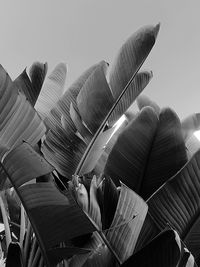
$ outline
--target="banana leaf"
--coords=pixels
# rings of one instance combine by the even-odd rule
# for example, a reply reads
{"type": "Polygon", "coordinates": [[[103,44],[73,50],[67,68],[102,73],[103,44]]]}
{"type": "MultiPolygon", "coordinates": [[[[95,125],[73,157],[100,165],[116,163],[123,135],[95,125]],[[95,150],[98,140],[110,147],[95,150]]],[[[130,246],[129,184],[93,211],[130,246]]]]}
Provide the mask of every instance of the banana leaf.
{"type": "Polygon", "coordinates": [[[120,193],[117,189],[115,185],[110,178],[111,177],[105,177],[103,180],[102,185],[102,187],[101,192],[99,187],[99,204],[101,209],[102,219],[102,230],[109,229],[109,228],[113,220],[117,206],[119,197],[119,193],[120,193]],[[101,197],[101,201],[100,199],[101,197]]]}
{"type": "Polygon", "coordinates": [[[112,223],[110,227],[106,232],[106,237],[117,254],[121,262],[123,262],[129,258],[133,253],[139,234],[144,222],[147,213],[148,207],[145,201],[138,195],[133,191],[127,187],[123,184],[121,184],[121,188],[118,203],[114,217],[112,223]]]}
{"type": "Polygon", "coordinates": [[[138,72],[133,80],[129,86],[119,102],[115,108],[115,109],[108,120],[109,127],[110,126],[112,126],[126,111],[133,103],[138,95],[141,93],[148,84],[152,78],[154,73],[146,71],[141,71],[139,72],[138,72]]]}
{"type": "MultiPolygon", "coordinates": [[[[77,107],[76,98],[82,87],[89,77],[97,67],[97,66],[105,63],[101,62],[99,63],[94,65],[88,69],[67,89],[62,97],[56,104],[52,109],[46,121],[51,131],[60,132],[61,132],[63,136],[69,137],[71,133],[72,133],[76,132],[76,128],[70,116],[70,104],[71,106],[71,103],[77,112],[77,107]]],[[[49,138],[47,134],[47,138],[49,138]]]]}
{"type": "Polygon", "coordinates": [[[81,89],[76,99],[79,112],[82,119],[90,130],[95,133],[114,103],[114,100],[110,89],[106,79],[106,72],[107,64],[106,63],[99,65],[96,69],[88,79],[81,89]]]}
{"type": "MultiPolygon", "coordinates": [[[[87,146],[84,146],[81,142],[77,143],[78,160],[77,161],[75,155],[70,153],[71,145],[67,145],[66,144],[65,140],[70,140],[70,143],[76,143],[73,138],[77,139],[77,129],[74,122],[70,116],[70,105],[73,104],[73,107],[76,112],[76,118],[79,117],[83,124],[85,126],[96,135],[92,140],[88,149],[89,150],[99,135],[104,130],[106,121],[110,118],[106,118],[106,117],[111,110],[114,104],[112,95],[117,96],[114,92],[115,85],[118,80],[118,74],[119,70],[123,69],[122,74],[124,83],[117,87],[118,94],[122,94],[117,101],[115,97],[115,105],[119,102],[125,92],[129,87],[132,82],[134,77],[151,50],[155,42],[159,27],[149,26],[138,31],[135,35],[131,36],[128,40],[122,47],[117,57],[116,61],[111,68],[110,76],[109,80],[112,92],[110,90],[105,77],[104,70],[107,64],[103,61],[91,68],[83,74],[77,82],[68,89],[62,98],[58,102],[55,108],[52,109],[48,118],[47,119],[47,126],[52,130],[48,133],[42,149],[42,151],[48,161],[50,161],[61,174],[69,179],[72,174],[74,174],[74,167],[78,165],[77,162],[80,162],[80,157],[83,159],[78,168],[81,166],[88,154],[86,150],[87,146]],[[73,168],[66,168],[69,160],[69,165],[73,168]],[[87,108],[91,106],[90,113],[87,108]],[[91,114],[97,114],[91,118],[91,114]],[[65,157],[66,153],[70,156],[65,157]],[[80,143],[81,149],[78,148],[80,143]],[[100,129],[98,133],[96,129],[100,129]],[[62,148],[63,149],[57,149],[57,147],[62,148]],[[76,161],[72,161],[74,157],[76,161]],[[97,98],[96,96],[102,96],[97,98]],[[101,123],[102,125],[100,130],[101,123]]],[[[149,79],[149,73],[142,75],[143,81],[139,80],[140,87],[134,88],[132,99],[135,99],[136,97],[143,88],[145,80],[147,84],[149,79]]]]}
{"type": "Polygon", "coordinates": [[[193,156],[190,160],[180,171],[169,180],[157,191],[149,198],[147,202],[149,206],[149,212],[157,225],[160,229],[164,229],[167,224],[177,231],[184,242],[195,258],[199,258],[200,254],[199,244],[200,232],[200,193],[200,150],[193,156]]]}
{"type": "Polygon", "coordinates": [[[157,189],[183,166],[187,161],[187,157],[184,140],[183,140],[180,121],[175,112],[168,108],[162,110],[158,118],[154,110],[150,107],[144,107],[134,121],[131,121],[121,134],[119,136],[109,156],[104,170],[105,174],[109,175],[118,186],[120,180],[136,192],[146,199],[157,189]]]}
{"type": "MultiPolygon", "coordinates": [[[[0,142],[2,146],[10,148],[10,149],[18,144],[24,140],[34,145],[40,140],[45,133],[46,129],[43,123],[31,105],[27,100],[25,95],[19,91],[15,83],[12,83],[8,75],[1,66],[0,72],[1,78],[1,84],[0,115],[0,133],[1,137],[0,142]]],[[[6,152],[2,148],[1,152],[1,156],[6,152]]]]}
{"type": "MultiPolygon", "coordinates": [[[[49,251],[64,242],[77,236],[92,232],[96,230],[95,226],[78,205],[68,190],[65,194],[59,190],[53,182],[29,183],[33,179],[52,172],[53,168],[49,163],[45,161],[43,157],[34,151],[32,147],[26,143],[24,143],[17,147],[10,152],[8,154],[3,160],[2,165],[19,196],[25,209],[38,240],[43,256],[45,257],[47,266],[51,266],[51,256],[49,259],[49,251]]],[[[66,252],[67,248],[61,250],[66,252]]],[[[70,253],[73,251],[69,248],[70,253]]],[[[60,260],[60,256],[56,259],[60,260]]],[[[52,260],[56,260],[54,256],[52,260]]],[[[62,254],[60,251],[58,255],[62,254]]]]}
{"type": "Polygon", "coordinates": [[[34,106],[40,93],[41,88],[46,75],[47,69],[47,64],[43,64],[38,62],[35,62],[31,67],[29,72],[30,78],[29,77],[27,73],[26,68],[14,81],[15,86],[24,93],[31,104],[33,106],[34,106]]]}
{"type": "Polygon", "coordinates": [[[130,80],[134,73],[136,73],[138,69],[147,57],[155,42],[157,35],[159,31],[160,26],[159,24],[154,27],[150,26],[146,26],[141,28],[129,37],[127,41],[123,44],[111,66],[110,72],[108,80],[115,99],[117,99],[123,90],[126,86],[128,81],[130,80]]]}
{"type": "Polygon", "coordinates": [[[34,106],[35,98],[39,97],[37,96],[39,95],[35,96],[34,97],[34,92],[32,86],[32,84],[25,69],[14,81],[15,86],[24,93],[29,101],[32,105],[33,106],[34,106]]]}
{"type": "Polygon", "coordinates": [[[136,266],[141,267],[146,266],[144,267],[160,266],[165,267],[171,266],[169,267],[186,266],[196,266],[194,262],[190,265],[187,265],[187,259],[182,260],[180,264],[180,260],[182,256],[182,250],[181,241],[176,231],[170,230],[165,230],[155,238],[142,249],[135,254],[130,257],[122,266],[123,267],[127,267],[136,266]]]}
{"type": "MultiPolygon", "coordinates": [[[[86,145],[85,141],[76,134],[77,130],[75,126],[77,123],[77,116],[79,116],[76,100],[78,94],[90,75],[100,66],[104,64],[104,62],[100,62],[100,63],[93,66],[83,73],[81,77],[67,89],[65,93],[62,98],[58,101],[56,105],[51,111],[46,121],[46,124],[50,130],[47,134],[46,139],[43,144],[42,151],[45,157],[49,162],[55,166],[58,172],[69,179],[70,179],[76,168],[87,146],[86,145]],[[72,102],[74,110],[76,113],[76,117],[70,116],[70,106],[72,102]],[[75,121],[75,125],[72,119],[72,117],[75,121]]],[[[91,138],[88,139],[91,140],[91,138]]]]}
{"type": "MultiPolygon", "coordinates": [[[[48,64],[46,63],[43,64],[39,62],[34,62],[31,66],[28,73],[31,81],[33,90],[35,94],[39,96],[39,94],[43,85],[47,72],[48,68],[48,64]]],[[[33,104],[34,106],[37,100],[37,97],[36,96],[33,104]]]]}
{"type": "Polygon", "coordinates": [[[92,236],[89,240],[84,246],[85,249],[89,249],[92,251],[91,252],[87,254],[75,255],[68,261],[69,267],[74,267],[93,266],[97,267],[106,266],[115,266],[116,262],[113,256],[110,252],[102,239],[97,233],[98,232],[94,232],[92,236]]]}
{"type": "MultiPolygon", "coordinates": [[[[0,128],[0,142],[1,148],[0,155],[1,157],[5,154],[7,149],[11,149],[20,143],[24,140],[29,142],[30,144],[34,145],[45,135],[46,128],[40,117],[37,114],[30,103],[26,98],[23,92],[23,88],[19,88],[14,81],[13,83],[9,76],[3,68],[4,67],[0,66],[0,128]]],[[[7,176],[2,169],[0,170],[1,176],[1,190],[10,187],[8,183],[5,184],[7,176]]]]}
{"type": "Polygon", "coordinates": [[[37,101],[35,105],[35,108],[43,119],[47,117],[48,117],[50,111],[61,97],[63,93],[65,84],[66,76],[67,71],[66,64],[62,63],[59,63],[55,68],[50,75],[46,78],[42,87],[41,92],[37,101]]]}
{"type": "Polygon", "coordinates": [[[159,29],[159,25],[154,27],[150,26],[139,30],[129,38],[121,48],[111,68],[109,78],[109,82],[113,95],[115,99],[115,102],[111,108],[96,132],[93,138],[82,157],[80,162],[76,170],[75,174],[79,174],[79,172],[84,164],[85,160],[90,152],[95,141],[102,132],[103,131],[108,120],[133,81],[139,70],[144,61],[150,52],[155,42],[159,29]]]}

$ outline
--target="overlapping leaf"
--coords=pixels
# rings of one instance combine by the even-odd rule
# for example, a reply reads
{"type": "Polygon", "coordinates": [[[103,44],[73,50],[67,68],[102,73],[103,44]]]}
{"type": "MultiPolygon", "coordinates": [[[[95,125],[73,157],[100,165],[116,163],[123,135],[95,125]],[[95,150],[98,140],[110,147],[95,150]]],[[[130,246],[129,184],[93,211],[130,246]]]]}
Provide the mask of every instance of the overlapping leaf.
{"type": "MultiPolygon", "coordinates": [[[[51,131],[47,134],[46,139],[42,147],[42,151],[46,159],[53,164],[56,168],[62,175],[71,179],[71,175],[74,173],[77,166],[86,148],[86,144],[84,140],[75,134],[77,130],[73,121],[70,115],[70,106],[72,102],[74,111],[77,112],[76,98],[79,92],[90,75],[94,72],[97,67],[102,65],[104,63],[100,62],[100,63],[95,65],[90,68],[69,88],[51,111],[49,116],[47,119],[47,124],[51,131]]],[[[80,116],[79,112],[77,115],[80,116]]]]}
{"type": "Polygon", "coordinates": [[[86,124],[89,129],[94,133],[95,133],[101,124],[114,103],[113,97],[105,76],[107,64],[104,61],[104,64],[99,65],[89,78],[88,78],[86,82],[83,86],[77,97],[77,104],[81,117],[86,124]]]}
{"type": "Polygon", "coordinates": [[[116,187],[112,180],[111,181],[110,177],[105,177],[102,182],[102,187],[100,192],[99,193],[99,200],[101,197],[101,201],[99,201],[100,206],[101,210],[102,218],[102,230],[109,229],[113,220],[117,206],[119,197],[119,192],[116,187]],[[103,193],[100,195],[101,191],[103,193]]]}
{"type": "Polygon", "coordinates": [[[63,94],[65,84],[67,68],[66,69],[66,64],[62,63],[59,63],[55,68],[51,74],[47,77],[42,87],[40,95],[36,103],[35,108],[43,119],[46,117],[48,117],[49,113],[54,106],[63,94]]]}
{"type": "Polygon", "coordinates": [[[108,158],[105,168],[104,172],[110,176],[116,184],[120,185],[119,180],[120,180],[135,191],[135,192],[139,192],[141,180],[144,174],[144,167],[148,159],[148,151],[150,150],[157,127],[158,123],[158,119],[153,109],[149,108],[145,108],[138,117],[129,124],[119,136],[108,158]]]}
{"type": "Polygon", "coordinates": [[[141,191],[144,198],[146,199],[159,187],[180,169],[187,161],[187,157],[184,140],[182,136],[180,120],[174,111],[168,108],[161,110],[159,117],[159,123],[149,157],[143,181],[141,185],[141,191]]]}
{"type": "Polygon", "coordinates": [[[144,71],[140,71],[135,77],[131,83],[123,96],[117,105],[115,109],[110,117],[108,121],[109,125],[113,125],[126,111],[131,105],[135,100],[136,98],[143,90],[148,84],[150,81],[153,75],[152,72],[144,71]]]}
{"type": "Polygon", "coordinates": [[[48,67],[47,63],[43,64],[39,62],[34,62],[31,66],[29,70],[29,76],[32,83],[32,86],[34,93],[36,96],[34,99],[34,103],[32,104],[35,104],[37,100],[37,97],[38,97],[42,87],[47,73],[48,67]]]}
{"type": "Polygon", "coordinates": [[[83,165],[86,158],[92,148],[93,144],[98,137],[98,136],[104,129],[107,122],[122,98],[127,91],[130,85],[135,77],[141,66],[151,50],[155,42],[159,29],[159,25],[154,27],[150,26],[139,30],[128,39],[120,49],[119,52],[111,69],[109,77],[109,82],[115,100],[114,104],[108,113],[99,127],[98,130],[92,140],[82,158],[76,170],[76,174],[78,174],[83,165]]]}
{"type": "Polygon", "coordinates": [[[98,226],[100,230],[101,228],[102,230],[101,213],[100,208],[98,202],[97,192],[98,188],[97,185],[97,181],[96,176],[94,176],[91,181],[90,190],[89,196],[90,194],[89,200],[90,198],[89,207],[89,215],[98,226]]]}
{"type": "MultiPolygon", "coordinates": [[[[87,135],[86,143],[91,140],[90,131],[94,134],[98,129],[102,128],[99,133],[102,133],[105,126],[105,118],[110,111],[114,104],[112,93],[114,94],[115,101],[118,101],[120,105],[127,108],[130,103],[129,95],[133,101],[139,93],[148,82],[151,75],[147,73],[140,74],[132,84],[131,82],[142,64],[148,55],[154,44],[160,26],[154,27],[146,27],[145,29],[141,29],[126,42],[122,47],[117,57],[116,61],[111,69],[109,81],[113,91],[111,92],[106,80],[105,73],[105,69],[107,64],[103,61],[92,67],[82,75],[78,81],[68,89],[62,99],[59,100],[55,108],[51,110],[50,114],[47,120],[47,125],[53,132],[48,134],[45,142],[44,143],[43,152],[45,156],[56,168],[64,176],[70,177],[73,173],[66,170],[65,166],[68,164],[69,157],[65,157],[67,148],[66,149],[65,139],[68,138],[70,142],[74,142],[73,138],[78,127],[80,131],[79,134],[87,135]],[[116,96],[122,93],[121,97],[131,85],[133,87],[120,103],[116,96]],[[122,68],[123,70],[121,73],[123,80],[123,84],[118,84],[119,72],[122,68]],[[59,152],[54,143],[63,148],[59,152]],[[116,83],[117,87],[116,90],[117,94],[114,92],[116,83]],[[72,119],[70,115],[70,105],[71,109],[72,119]],[[86,134],[88,128],[89,130],[88,135],[86,134]],[[58,159],[54,158],[56,154],[58,159]]],[[[91,142],[91,146],[86,153],[82,162],[87,158],[87,154],[92,146],[93,142],[91,142]]],[[[121,117],[122,111],[120,107],[120,113],[117,115],[121,117]]],[[[98,133],[94,138],[94,139],[98,138],[98,133]]],[[[69,163],[75,167],[76,163],[73,164],[69,163]]],[[[75,156],[71,155],[71,159],[75,156]]]]}
{"type": "MultiPolygon", "coordinates": [[[[75,126],[78,132],[83,138],[86,143],[88,143],[90,142],[92,138],[92,134],[90,130],[85,126],[82,120],[80,115],[74,107],[72,103],[71,102],[70,109],[70,113],[71,119],[72,119],[75,126]]],[[[68,128],[65,125],[66,120],[65,122],[64,116],[62,119],[61,117],[62,124],[64,128],[68,128]]]]}
{"type": "Polygon", "coordinates": [[[177,230],[181,238],[184,242],[188,248],[192,252],[195,257],[199,257],[200,250],[199,252],[200,233],[199,229],[200,223],[200,218],[199,216],[200,208],[200,152],[199,150],[184,167],[173,177],[165,184],[148,200],[149,210],[151,215],[161,230],[167,225],[165,224],[170,224],[173,228],[177,230]]]}
{"type": "Polygon", "coordinates": [[[41,247],[42,251],[46,257],[48,263],[51,259],[48,258],[48,250],[56,246],[59,246],[60,243],[77,236],[92,232],[96,229],[88,218],[72,197],[70,192],[66,192],[66,194],[61,193],[57,188],[54,183],[50,182],[46,183],[37,183],[27,184],[27,182],[35,178],[51,172],[54,168],[50,165],[26,143],[24,143],[13,150],[4,158],[3,165],[23,204],[28,215],[41,247]]]}
{"type": "Polygon", "coordinates": [[[46,159],[54,166],[55,166],[56,170],[64,176],[69,179],[71,179],[72,173],[73,175],[79,162],[86,148],[86,145],[84,141],[74,133],[73,136],[71,133],[71,139],[67,138],[68,137],[63,134],[63,132],[59,134],[59,129],[57,129],[58,131],[57,132],[53,131],[49,131],[46,139],[42,147],[42,151],[46,159]]]}
{"type": "Polygon", "coordinates": [[[111,176],[114,181],[119,184],[119,179],[136,192],[138,192],[143,198],[147,198],[168,179],[174,174],[186,163],[187,159],[186,151],[184,142],[182,135],[180,122],[176,114],[171,109],[163,109],[160,114],[158,119],[154,110],[150,107],[145,107],[137,117],[125,129],[120,135],[109,156],[105,169],[105,173],[111,176]]]}
{"type": "Polygon", "coordinates": [[[96,139],[90,152],[85,160],[84,164],[80,170],[79,173],[79,175],[85,174],[90,172],[93,170],[101,156],[105,150],[107,145],[107,144],[117,129],[117,127],[113,127],[109,129],[100,134],[98,138],[96,139]]]}
{"type": "Polygon", "coordinates": [[[29,142],[30,144],[35,145],[42,137],[45,133],[46,129],[44,124],[22,92],[24,90],[19,90],[19,87],[14,84],[11,80],[5,71],[1,66],[0,71],[0,82],[1,86],[0,91],[1,96],[0,101],[0,141],[2,149],[0,153],[2,157],[6,151],[2,148],[5,147],[10,149],[12,148],[24,140],[29,142]]]}
{"type": "Polygon", "coordinates": [[[86,266],[84,267],[93,266],[97,267],[106,266],[111,266],[115,264],[115,260],[113,256],[110,252],[107,247],[104,243],[102,239],[97,232],[94,232],[92,236],[89,240],[85,245],[84,248],[86,249],[90,249],[91,251],[90,253],[82,255],[74,255],[70,261],[69,262],[69,267],[79,267],[86,266]]]}
{"type": "Polygon", "coordinates": [[[141,229],[147,213],[148,207],[145,201],[138,195],[133,191],[127,187],[122,183],[118,203],[113,221],[109,229],[106,234],[106,238],[108,239],[118,256],[122,263],[129,258],[132,254],[135,248],[136,243],[141,229]]]}
{"type": "Polygon", "coordinates": [[[168,267],[176,267],[179,262],[179,260],[181,256],[181,243],[180,239],[175,231],[171,230],[167,230],[162,233],[154,239],[146,246],[138,252],[129,258],[122,266],[125,267],[137,266],[140,267],[146,266],[147,267],[157,266],[168,267]]]}
{"type": "MultiPolygon", "coordinates": [[[[76,128],[71,117],[70,116],[70,109],[71,103],[72,103],[75,110],[78,111],[76,100],[77,97],[80,91],[87,80],[92,74],[100,65],[104,64],[104,61],[98,62],[100,63],[95,64],[88,69],[71,85],[66,91],[63,96],[57,104],[57,105],[54,109],[58,113],[63,115],[63,121],[64,123],[62,124],[65,130],[65,134],[69,134],[72,132],[76,131],[76,128]]],[[[57,121],[58,124],[61,123],[57,121]]]]}
{"type": "Polygon", "coordinates": [[[147,214],[141,230],[136,244],[135,251],[136,252],[138,251],[147,244],[156,236],[160,233],[160,229],[159,228],[156,224],[148,211],[148,213],[147,214]]]}
{"type": "Polygon", "coordinates": [[[153,108],[159,116],[160,110],[160,108],[157,103],[151,100],[150,98],[143,94],[142,94],[138,96],[137,101],[138,108],[141,110],[144,107],[149,106],[153,108]]]}

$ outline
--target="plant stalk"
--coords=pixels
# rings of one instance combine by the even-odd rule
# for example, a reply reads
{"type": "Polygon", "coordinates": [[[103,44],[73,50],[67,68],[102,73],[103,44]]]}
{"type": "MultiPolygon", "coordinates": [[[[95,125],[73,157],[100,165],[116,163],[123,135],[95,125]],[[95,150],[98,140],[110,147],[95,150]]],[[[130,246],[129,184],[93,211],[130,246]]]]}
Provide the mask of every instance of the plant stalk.
{"type": "Polygon", "coordinates": [[[28,221],[26,234],[25,238],[24,247],[23,253],[24,251],[24,258],[25,264],[27,263],[28,265],[28,255],[29,249],[31,245],[31,238],[32,230],[31,225],[29,219],[28,221]]]}
{"type": "Polygon", "coordinates": [[[20,221],[21,219],[20,226],[20,245],[21,249],[23,247],[23,243],[25,234],[25,213],[23,205],[21,203],[21,217],[20,221]]]}
{"type": "Polygon", "coordinates": [[[8,250],[9,245],[12,241],[11,235],[10,228],[7,215],[5,207],[3,200],[3,195],[1,194],[3,194],[1,191],[0,196],[0,203],[1,211],[3,219],[3,221],[5,229],[6,245],[8,250]]]}

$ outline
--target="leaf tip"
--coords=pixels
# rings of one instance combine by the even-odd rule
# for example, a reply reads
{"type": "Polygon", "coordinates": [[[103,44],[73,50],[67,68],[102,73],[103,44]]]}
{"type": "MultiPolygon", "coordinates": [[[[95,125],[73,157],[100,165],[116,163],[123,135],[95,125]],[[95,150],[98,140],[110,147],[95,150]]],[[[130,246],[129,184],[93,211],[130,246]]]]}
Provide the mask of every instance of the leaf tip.
{"type": "Polygon", "coordinates": [[[155,40],[157,37],[158,33],[160,29],[160,21],[154,28],[154,32],[155,40]]]}

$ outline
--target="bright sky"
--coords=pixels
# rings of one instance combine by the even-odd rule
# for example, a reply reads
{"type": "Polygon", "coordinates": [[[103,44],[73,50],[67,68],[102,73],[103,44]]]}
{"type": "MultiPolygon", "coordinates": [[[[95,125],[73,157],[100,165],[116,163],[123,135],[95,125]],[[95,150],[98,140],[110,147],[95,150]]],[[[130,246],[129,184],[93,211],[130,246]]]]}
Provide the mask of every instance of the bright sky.
{"type": "Polygon", "coordinates": [[[153,1],[149,0],[48,0],[4,0],[0,0],[1,5],[0,12],[0,62],[14,79],[24,68],[36,60],[48,62],[50,71],[58,62],[66,62],[68,66],[68,85],[89,66],[103,59],[110,62],[125,39],[140,27],[149,24],[156,24],[161,21],[161,27],[157,42],[143,68],[153,70],[154,78],[144,92],[162,106],[172,106],[181,118],[193,112],[200,112],[200,88],[199,84],[200,72],[200,0],[157,0],[153,1]]]}

